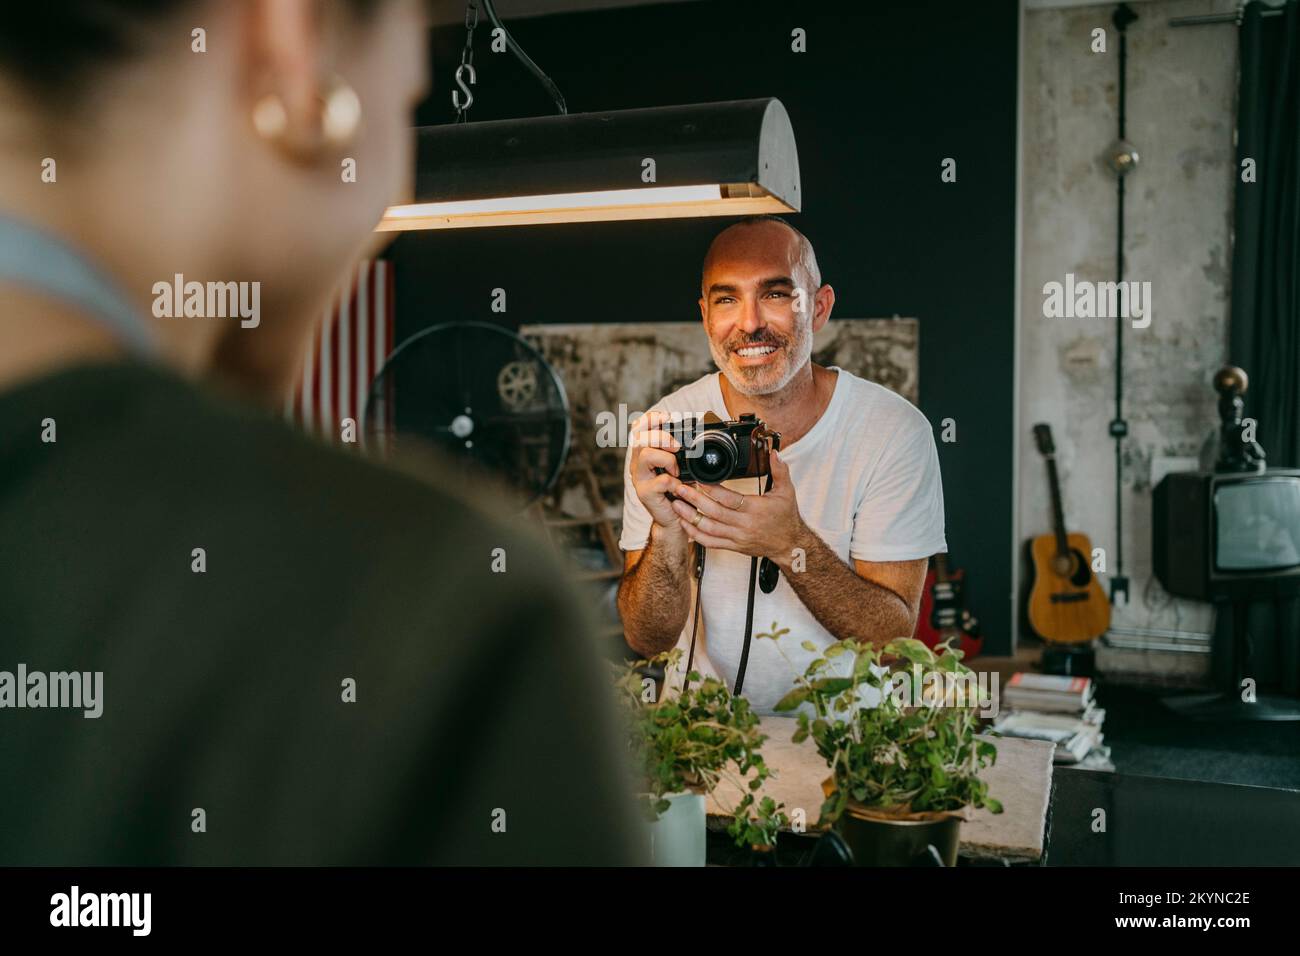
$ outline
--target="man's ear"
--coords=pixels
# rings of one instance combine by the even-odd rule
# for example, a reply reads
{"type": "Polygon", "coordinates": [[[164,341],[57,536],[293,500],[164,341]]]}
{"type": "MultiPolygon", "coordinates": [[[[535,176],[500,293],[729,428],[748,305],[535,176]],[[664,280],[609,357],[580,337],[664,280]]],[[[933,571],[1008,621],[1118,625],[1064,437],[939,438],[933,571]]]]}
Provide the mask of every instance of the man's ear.
{"type": "Polygon", "coordinates": [[[835,294],[833,288],[827,284],[820,287],[814,295],[814,311],[812,325],[812,331],[815,333],[821,330],[829,320],[835,301],[835,294]]]}
{"type": "Polygon", "coordinates": [[[698,301],[701,317],[701,318],[705,325],[707,332],[707,316],[705,300],[703,296],[701,295],[698,301]]]}

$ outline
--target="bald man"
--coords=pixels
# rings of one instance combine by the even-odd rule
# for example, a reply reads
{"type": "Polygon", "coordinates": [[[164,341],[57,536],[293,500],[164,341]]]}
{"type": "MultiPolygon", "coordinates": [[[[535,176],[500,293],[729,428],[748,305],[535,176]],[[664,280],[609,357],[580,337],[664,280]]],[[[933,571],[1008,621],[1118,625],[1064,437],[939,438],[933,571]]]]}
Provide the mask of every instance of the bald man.
{"type": "Polygon", "coordinates": [[[684,670],[691,634],[693,548],[707,548],[694,660],[695,670],[721,677],[734,689],[744,644],[751,557],[768,558],[781,570],[778,585],[769,595],[756,588],[753,622],[761,634],[774,622],[789,630],[778,648],[771,640],[752,641],[742,692],[759,713],[769,713],[810,661],[841,638],[877,644],[913,634],[929,555],[946,551],[940,471],[931,426],[919,410],[897,394],[836,367],[823,367],[812,362],[812,336],[829,321],[835,300],[833,287],[822,283],[813,248],[800,232],[777,216],[741,220],[716,236],[705,257],[699,305],[712,356],[718,369],[662,399],[633,427],[627,461],[622,539],[626,565],[617,598],[629,646],[646,657],[680,646],[684,670]],[[701,416],[708,411],[727,421],[751,412],[781,435],[781,449],[771,457],[773,488],[759,496],[760,478],[735,479],[718,484],[682,483],[674,454],[680,445],[662,426],[675,418],[701,416]]]}

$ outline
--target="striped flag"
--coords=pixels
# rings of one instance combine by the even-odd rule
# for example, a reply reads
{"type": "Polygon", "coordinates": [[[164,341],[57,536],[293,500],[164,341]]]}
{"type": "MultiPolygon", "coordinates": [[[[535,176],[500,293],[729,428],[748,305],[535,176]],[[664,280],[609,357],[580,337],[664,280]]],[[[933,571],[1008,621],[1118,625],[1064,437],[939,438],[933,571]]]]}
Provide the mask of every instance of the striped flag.
{"type": "Polygon", "coordinates": [[[365,260],[358,264],[350,283],[344,283],[315,329],[312,348],[306,357],[299,381],[286,400],[285,415],[305,430],[337,444],[342,443],[342,420],[350,418],[356,423],[356,447],[363,445],[363,417],[370,386],[394,346],[393,268],[387,260],[365,260]]]}

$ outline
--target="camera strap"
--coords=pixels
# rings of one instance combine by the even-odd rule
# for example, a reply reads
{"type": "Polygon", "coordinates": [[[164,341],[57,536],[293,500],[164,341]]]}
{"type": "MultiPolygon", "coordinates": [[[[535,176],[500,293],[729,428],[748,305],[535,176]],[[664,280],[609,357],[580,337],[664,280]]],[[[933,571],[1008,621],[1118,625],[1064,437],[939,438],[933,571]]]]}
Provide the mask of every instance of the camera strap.
{"type": "Polygon", "coordinates": [[[693,660],[699,623],[702,588],[702,578],[705,560],[705,548],[700,544],[695,550],[696,557],[694,570],[696,581],[696,591],[692,616],[693,620],[690,645],[686,670],[686,679],[685,683],[689,684],[689,677],[693,664],[693,660]]]}
{"type": "Polygon", "coordinates": [[[755,599],[755,590],[759,561],[758,557],[751,557],[751,564],[748,589],[745,631],[740,661],[738,667],[735,686],[733,692],[737,696],[741,694],[752,640],[753,618],[755,599]]]}
{"type": "MultiPolygon", "coordinates": [[[[732,693],[739,696],[742,692],[752,639],[756,584],[760,586],[764,593],[770,593],[776,586],[779,576],[779,568],[768,558],[761,559],[752,556],[747,596],[746,621],[741,656],[737,671],[736,681],[732,693]]],[[[697,544],[695,565],[696,591],[692,616],[691,638],[686,672],[688,684],[692,666],[698,631],[701,606],[702,584],[706,548],[697,544]]],[[[771,490],[773,478],[768,474],[765,488],[760,480],[759,495],[771,490]]]]}
{"type": "MultiPolygon", "coordinates": [[[[760,575],[760,559],[756,556],[752,556],[747,596],[746,623],[741,655],[733,694],[741,695],[752,641],[756,583],[760,582],[764,593],[769,593],[774,589],[779,569],[770,559],[765,557],[761,560],[762,570],[760,575]]],[[[759,491],[760,496],[772,488],[773,478],[769,471],[765,486],[760,480],[759,491]]]]}

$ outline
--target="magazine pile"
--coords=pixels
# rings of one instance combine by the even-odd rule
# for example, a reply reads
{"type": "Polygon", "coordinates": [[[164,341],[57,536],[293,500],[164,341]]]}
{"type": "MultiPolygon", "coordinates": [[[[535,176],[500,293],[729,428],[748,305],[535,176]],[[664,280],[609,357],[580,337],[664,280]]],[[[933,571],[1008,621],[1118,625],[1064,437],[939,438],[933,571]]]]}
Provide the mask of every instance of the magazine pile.
{"type": "Polygon", "coordinates": [[[1114,770],[1109,749],[1103,745],[1102,727],[1106,711],[1097,706],[1094,697],[1095,686],[1090,677],[1062,676],[1017,672],[1002,691],[1002,712],[991,727],[994,733],[1006,736],[1045,740],[1055,743],[1054,761],[1059,764],[1070,764],[1083,769],[1114,770]]]}

